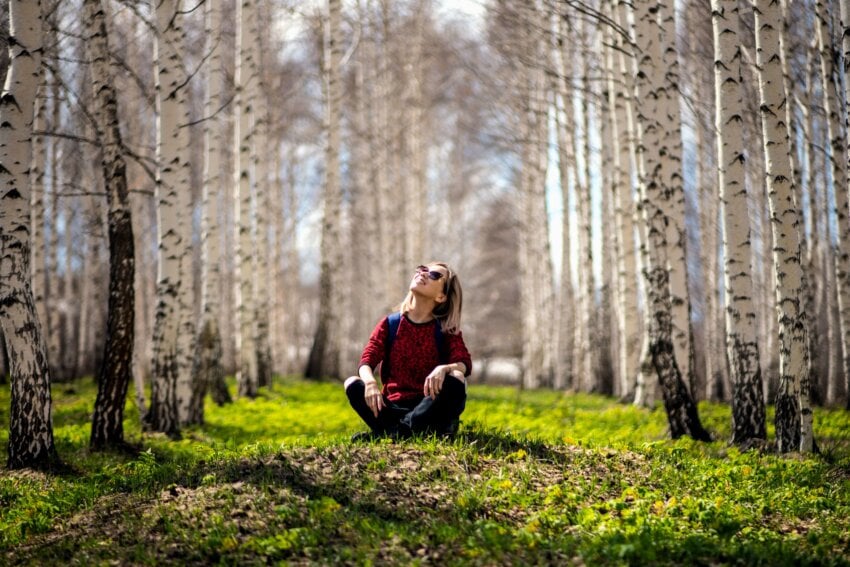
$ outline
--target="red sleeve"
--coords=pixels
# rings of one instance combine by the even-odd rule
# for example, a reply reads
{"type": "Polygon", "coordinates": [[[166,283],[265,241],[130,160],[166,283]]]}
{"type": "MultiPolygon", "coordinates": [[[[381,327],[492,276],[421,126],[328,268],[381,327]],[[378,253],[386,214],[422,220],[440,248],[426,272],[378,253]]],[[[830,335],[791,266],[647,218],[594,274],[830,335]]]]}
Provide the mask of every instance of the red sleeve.
{"type": "Polygon", "coordinates": [[[371,334],[369,339],[363,350],[358,368],[364,365],[368,365],[374,371],[379,363],[383,360],[385,353],[385,344],[386,338],[389,332],[389,325],[388,318],[384,317],[376,326],[371,334]]]}
{"type": "Polygon", "coordinates": [[[472,361],[462,336],[462,332],[458,332],[457,334],[447,334],[449,346],[449,363],[463,362],[466,367],[465,376],[470,376],[472,369],[472,361]]]}

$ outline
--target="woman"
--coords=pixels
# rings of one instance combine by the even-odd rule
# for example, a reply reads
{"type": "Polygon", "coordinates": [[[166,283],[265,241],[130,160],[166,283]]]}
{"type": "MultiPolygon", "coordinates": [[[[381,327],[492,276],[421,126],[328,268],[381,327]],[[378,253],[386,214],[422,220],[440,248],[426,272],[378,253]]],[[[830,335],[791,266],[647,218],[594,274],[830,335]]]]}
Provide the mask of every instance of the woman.
{"type": "Polygon", "coordinates": [[[345,390],[351,405],[370,428],[369,432],[356,434],[353,440],[388,436],[405,438],[415,433],[434,433],[451,437],[455,432],[466,401],[466,378],[473,367],[460,330],[462,291],[459,279],[444,262],[434,262],[416,268],[406,297],[399,307],[399,313],[389,315],[378,323],[362,353],[358,375],[345,380],[345,390]],[[379,389],[373,371],[382,362],[381,377],[383,387],[379,389]]]}

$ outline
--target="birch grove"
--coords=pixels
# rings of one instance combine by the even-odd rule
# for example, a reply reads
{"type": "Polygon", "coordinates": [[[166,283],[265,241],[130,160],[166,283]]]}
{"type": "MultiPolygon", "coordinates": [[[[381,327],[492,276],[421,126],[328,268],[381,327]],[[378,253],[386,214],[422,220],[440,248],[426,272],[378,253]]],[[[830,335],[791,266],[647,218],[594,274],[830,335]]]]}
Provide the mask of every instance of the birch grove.
{"type": "Polygon", "coordinates": [[[92,447],[121,443],[129,378],[145,431],[178,436],[184,427],[204,424],[206,396],[221,404],[239,395],[248,405],[266,389],[300,377],[335,380],[354,374],[369,332],[402,300],[413,265],[445,260],[465,282],[464,336],[475,360],[475,381],[607,395],[650,409],[663,404],[673,437],[711,438],[696,405],[703,399],[731,404],[733,444],[771,446],[765,421],[767,404],[776,406],[776,446],[780,452],[817,450],[817,407],[850,404],[850,263],[850,80],[850,1],[708,0],[597,0],[580,4],[534,0],[485,0],[470,7],[426,0],[300,3],[289,0],[235,0],[224,2],[77,0],[51,4],[36,38],[37,9],[12,0],[13,33],[2,110],[17,133],[5,132],[1,165],[8,189],[2,197],[2,324],[13,396],[8,463],[21,468],[55,463],[50,420],[50,383],[95,380],[103,391],[93,411],[92,447]]]}

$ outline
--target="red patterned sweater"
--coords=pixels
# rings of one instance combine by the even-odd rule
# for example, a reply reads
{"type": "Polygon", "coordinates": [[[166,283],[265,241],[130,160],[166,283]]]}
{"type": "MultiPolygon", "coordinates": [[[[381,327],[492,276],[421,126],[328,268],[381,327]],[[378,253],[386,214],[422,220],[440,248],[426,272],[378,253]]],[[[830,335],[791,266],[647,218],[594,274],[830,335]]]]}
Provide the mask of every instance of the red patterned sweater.
{"type": "MultiPolygon", "coordinates": [[[[383,385],[382,394],[391,401],[397,401],[415,399],[424,395],[424,382],[429,373],[440,364],[434,326],[439,323],[435,320],[425,323],[415,323],[402,315],[399,325],[398,331],[392,346],[390,357],[392,376],[381,378],[383,385]]],[[[374,370],[385,356],[385,343],[389,330],[388,318],[384,317],[375,327],[363,351],[359,366],[368,365],[374,370]]],[[[472,362],[461,333],[455,334],[444,333],[443,337],[448,349],[448,363],[462,362],[466,367],[466,376],[470,375],[472,368],[472,362]]]]}

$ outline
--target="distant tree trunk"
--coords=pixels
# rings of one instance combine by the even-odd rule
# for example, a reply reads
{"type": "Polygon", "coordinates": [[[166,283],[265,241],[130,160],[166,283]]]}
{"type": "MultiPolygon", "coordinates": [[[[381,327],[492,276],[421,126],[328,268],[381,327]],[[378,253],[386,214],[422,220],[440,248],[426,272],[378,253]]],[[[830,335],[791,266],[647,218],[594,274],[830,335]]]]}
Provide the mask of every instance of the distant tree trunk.
{"type": "Polygon", "coordinates": [[[569,137],[576,133],[571,125],[574,121],[572,102],[572,96],[567,79],[570,75],[570,56],[567,50],[568,45],[566,20],[562,12],[565,8],[559,8],[553,16],[557,22],[558,35],[553,59],[556,63],[558,72],[557,77],[555,98],[560,190],[562,199],[562,242],[561,273],[558,292],[557,321],[557,335],[555,367],[555,388],[560,390],[569,387],[575,387],[575,362],[573,355],[575,336],[574,328],[575,318],[575,296],[572,280],[571,240],[570,187],[575,182],[575,157],[572,152],[572,142],[569,137]]]}
{"type": "Polygon", "coordinates": [[[41,35],[41,7],[39,1],[10,0],[10,36],[15,40],[9,42],[10,63],[0,102],[0,121],[5,125],[0,131],[0,182],[4,188],[0,204],[0,320],[10,363],[11,382],[11,407],[7,465],[10,469],[33,468],[52,468],[60,463],[55,447],[52,426],[50,381],[45,345],[31,290],[30,253],[30,190],[28,171],[30,164],[34,108],[40,73],[42,40],[41,35]]]}
{"type": "Polygon", "coordinates": [[[712,12],[715,52],[716,118],[719,184],[724,238],[724,276],[726,303],[726,338],[733,388],[732,400],[733,444],[744,445],[756,439],[766,440],[765,412],[756,331],[756,315],[753,302],[749,215],[744,170],[746,161],[742,115],[741,73],[742,55],[738,31],[738,0],[712,0],[712,12]]]}
{"type": "Polygon", "coordinates": [[[256,349],[257,371],[257,384],[261,387],[272,387],[272,361],[269,330],[270,307],[269,296],[272,283],[269,244],[269,216],[271,212],[270,172],[269,162],[271,152],[269,148],[269,133],[270,127],[268,103],[268,94],[265,84],[263,58],[266,49],[263,30],[268,27],[263,23],[267,21],[261,9],[262,3],[258,1],[254,18],[253,47],[255,52],[254,59],[257,80],[254,86],[256,93],[254,100],[254,116],[255,142],[252,147],[252,159],[256,182],[255,229],[255,268],[253,272],[255,332],[254,344],[256,349]]]}
{"type": "Polygon", "coordinates": [[[780,382],[776,400],[776,415],[775,420],[778,450],[782,453],[798,450],[809,453],[813,450],[812,413],[808,398],[809,387],[806,313],[800,309],[803,292],[803,280],[797,206],[794,200],[794,187],[788,140],[789,135],[782,106],[786,103],[781,63],[783,46],[781,8],[777,0],[753,0],[755,22],[761,118],[763,127],[763,138],[767,169],[767,182],[773,237],[773,254],[780,341],[780,382]]]}
{"type": "MultiPolygon", "coordinates": [[[[842,108],[838,70],[834,68],[833,62],[838,54],[834,54],[831,33],[831,15],[827,3],[822,0],[817,0],[816,5],[815,29],[820,58],[820,73],[827,130],[831,149],[829,156],[834,186],[835,206],[834,210],[837,220],[838,243],[834,254],[841,340],[842,350],[841,357],[843,362],[842,369],[844,377],[850,375],[850,222],[848,206],[848,145],[843,127],[847,122],[847,118],[841,116],[848,107],[842,108]]],[[[830,404],[835,402],[835,383],[831,381],[826,390],[825,402],[830,404]]],[[[802,215],[802,205],[799,209],[802,215]]]]}
{"type": "Polygon", "coordinates": [[[156,314],[153,342],[154,361],[150,408],[147,417],[151,429],[173,436],[179,435],[180,423],[177,392],[179,361],[178,340],[180,321],[181,256],[183,248],[181,222],[185,220],[179,209],[182,202],[178,192],[182,186],[180,179],[184,165],[181,161],[181,119],[186,115],[180,105],[177,91],[185,86],[185,77],[181,69],[182,54],[179,47],[182,35],[179,0],[163,0],[156,5],[157,39],[156,43],[157,143],[157,171],[156,196],[158,211],[158,233],[159,251],[156,314]]]}
{"type": "MultiPolygon", "coordinates": [[[[211,388],[221,391],[224,380],[224,370],[221,359],[222,345],[219,323],[220,249],[219,212],[225,178],[222,171],[221,150],[223,143],[223,122],[221,115],[223,106],[224,72],[222,62],[221,5],[216,2],[208,2],[205,6],[205,20],[206,52],[208,56],[207,88],[204,113],[206,117],[204,124],[205,148],[204,177],[202,199],[201,256],[201,319],[198,326],[193,368],[193,392],[188,420],[192,424],[202,424],[204,420],[204,399],[207,391],[211,388]]],[[[230,397],[225,385],[221,401],[229,401],[230,397]]]]}
{"type": "Polygon", "coordinates": [[[340,358],[337,297],[339,293],[334,284],[339,281],[336,272],[339,268],[341,256],[340,229],[342,195],[339,158],[341,125],[340,121],[341,85],[340,70],[341,36],[340,32],[341,6],[340,0],[328,0],[329,16],[323,62],[325,82],[326,124],[327,139],[326,152],[326,175],[324,191],[324,206],[322,230],[319,290],[319,316],[313,344],[305,371],[305,378],[340,377],[340,358]]]}
{"type": "Polygon", "coordinates": [[[597,286],[593,266],[592,179],[592,157],[590,136],[591,118],[594,106],[590,98],[595,96],[593,81],[590,76],[593,71],[592,38],[596,33],[589,20],[582,20],[582,45],[585,50],[582,57],[581,85],[582,89],[581,105],[582,125],[582,152],[584,168],[581,185],[577,189],[577,208],[580,233],[579,240],[580,246],[579,258],[581,318],[578,323],[582,328],[579,346],[580,354],[579,381],[580,391],[595,392],[598,384],[598,374],[594,362],[593,353],[599,337],[598,329],[595,324],[595,314],[598,307],[595,296],[597,286]]]}
{"type": "MultiPolygon", "coordinates": [[[[45,298],[49,302],[46,311],[47,323],[45,329],[45,335],[47,343],[48,361],[52,380],[59,381],[63,378],[64,363],[69,349],[62,349],[63,322],[59,307],[62,305],[61,282],[58,259],[60,246],[59,231],[59,190],[62,172],[59,162],[61,140],[57,137],[50,140],[50,213],[48,221],[52,228],[47,246],[47,271],[48,279],[45,291],[45,298]]],[[[59,80],[51,74],[50,88],[51,94],[51,112],[50,127],[55,130],[60,129],[61,106],[59,90],[59,80]]]]}
{"type": "MultiPolygon", "coordinates": [[[[618,33],[612,33],[613,46],[609,50],[609,91],[614,112],[611,113],[615,180],[613,198],[617,252],[616,265],[618,274],[616,294],[618,307],[619,351],[618,355],[619,377],[618,395],[622,399],[633,398],[638,369],[640,341],[638,297],[636,276],[637,272],[634,236],[634,207],[632,195],[632,175],[631,164],[634,151],[633,96],[633,79],[628,71],[626,50],[631,50],[631,45],[618,33]]],[[[611,17],[621,25],[617,0],[610,0],[611,17]]]]}
{"type": "MultiPolygon", "coordinates": [[[[840,20],[843,56],[842,57],[844,74],[845,78],[844,85],[845,89],[844,96],[845,103],[844,114],[845,121],[844,125],[846,134],[850,137],[850,80],[846,79],[850,76],[850,0],[840,0],[840,20]]],[[[850,346],[845,335],[845,339],[842,343],[844,349],[845,375],[845,385],[846,407],[850,410],[850,372],[847,368],[847,362],[848,358],[847,351],[850,346]]],[[[845,140],[847,151],[846,160],[846,170],[850,172],[850,144],[845,140]]],[[[845,246],[844,254],[848,253],[845,246]]]]}
{"type": "Polygon", "coordinates": [[[664,157],[660,162],[661,172],[663,176],[667,203],[665,210],[668,220],[667,226],[668,264],[672,309],[673,341],[676,358],[684,382],[688,388],[692,388],[692,372],[694,361],[690,315],[691,308],[688,286],[687,255],[687,235],[685,217],[685,196],[683,184],[682,157],[682,132],[679,90],[679,67],[675,36],[676,32],[675,1],[659,0],[655,4],[658,10],[657,18],[662,49],[661,67],[664,79],[664,88],[656,94],[664,99],[659,109],[663,114],[661,126],[665,129],[666,147],[664,157]]]}
{"type": "MultiPolygon", "coordinates": [[[[32,139],[32,163],[29,175],[31,186],[31,233],[30,238],[31,246],[32,292],[38,318],[42,325],[44,337],[49,337],[47,287],[46,252],[47,246],[45,231],[46,196],[45,191],[46,149],[45,136],[33,134],[32,139]]],[[[36,99],[36,107],[33,122],[33,132],[45,131],[47,104],[46,89],[42,78],[36,99]]],[[[47,354],[49,361],[55,354],[48,349],[47,354]]],[[[55,224],[50,228],[55,231],[55,224]]]]}
{"type": "Polygon", "coordinates": [[[86,46],[90,63],[95,100],[98,137],[101,146],[103,171],[108,203],[110,265],[108,318],[103,360],[98,377],[98,394],[95,403],[90,442],[91,448],[98,449],[124,444],[123,427],[124,407],[132,370],[135,316],[134,303],[134,285],[135,269],[134,246],[125,163],[121,138],[117,98],[109,65],[110,55],[105,13],[101,0],[85,0],[86,46]]]}
{"type": "Polygon", "coordinates": [[[638,143],[643,215],[647,230],[647,264],[644,269],[648,299],[647,307],[651,314],[649,332],[649,350],[662,392],[671,435],[674,439],[687,434],[697,440],[710,440],[710,436],[701,424],[696,406],[682,378],[672,343],[673,321],[667,266],[667,220],[665,194],[668,194],[662,166],[667,152],[667,142],[677,144],[664,135],[669,129],[661,122],[674,111],[667,107],[658,92],[666,87],[661,66],[663,47],[666,43],[666,32],[658,22],[656,5],[653,0],[639,0],[636,4],[636,41],[640,57],[636,69],[636,105],[640,139],[638,143]]]}
{"type": "Polygon", "coordinates": [[[258,382],[257,353],[254,343],[256,334],[255,323],[253,279],[254,263],[253,220],[252,216],[251,149],[254,142],[253,120],[256,100],[256,53],[252,46],[253,22],[255,17],[256,7],[252,0],[237,0],[235,86],[236,94],[234,100],[234,129],[236,146],[235,159],[235,187],[234,204],[235,252],[236,342],[237,388],[240,396],[252,398],[257,394],[258,382]]]}

